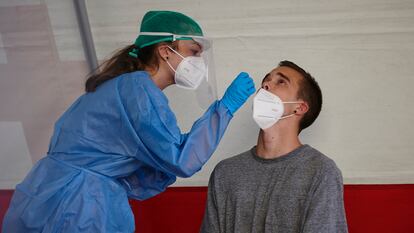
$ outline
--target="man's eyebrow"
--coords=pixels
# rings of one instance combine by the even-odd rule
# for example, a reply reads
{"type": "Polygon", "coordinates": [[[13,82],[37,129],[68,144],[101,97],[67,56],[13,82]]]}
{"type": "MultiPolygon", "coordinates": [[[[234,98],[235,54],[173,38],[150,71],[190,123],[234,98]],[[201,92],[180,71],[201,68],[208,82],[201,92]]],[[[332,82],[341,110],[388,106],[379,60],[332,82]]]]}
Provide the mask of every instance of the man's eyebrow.
{"type": "Polygon", "coordinates": [[[283,74],[284,73],[279,72],[275,73],[280,76],[290,83],[291,82],[290,78],[283,74]]]}

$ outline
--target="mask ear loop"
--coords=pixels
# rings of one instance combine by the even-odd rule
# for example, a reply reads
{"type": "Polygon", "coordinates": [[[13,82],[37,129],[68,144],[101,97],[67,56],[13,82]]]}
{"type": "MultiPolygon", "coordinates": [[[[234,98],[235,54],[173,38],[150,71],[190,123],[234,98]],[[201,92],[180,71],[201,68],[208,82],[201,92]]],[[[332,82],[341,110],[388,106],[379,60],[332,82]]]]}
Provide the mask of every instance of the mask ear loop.
{"type": "Polygon", "coordinates": [[[176,71],[171,65],[168,61],[169,60],[166,60],[167,64],[174,72],[175,74],[176,72],[176,71]]]}
{"type": "MultiPolygon", "coordinates": [[[[167,47],[183,59],[184,59],[184,57],[168,45],[167,46],[167,47]]],[[[176,73],[176,71],[169,62],[170,61],[166,60],[168,66],[176,73]]],[[[173,39],[175,39],[175,36],[173,36],[173,39]]]]}
{"type": "Polygon", "coordinates": [[[281,117],[280,119],[284,119],[292,116],[296,114],[294,113],[292,113],[292,114],[281,117]]]}
{"type": "Polygon", "coordinates": [[[179,56],[183,59],[185,58],[179,53],[172,48],[168,45],[166,46],[179,56]]]}
{"type": "MultiPolygon", "coordinates": [[[[299,104],[304,102],[298,101],[290,101],[288,102],[281,102],[284,104],[299,104]]],[[[296,110],[295,109],[294,113],[281,117],[280,119],[284,119],[292,116],[296,114],[296,110]]]]}

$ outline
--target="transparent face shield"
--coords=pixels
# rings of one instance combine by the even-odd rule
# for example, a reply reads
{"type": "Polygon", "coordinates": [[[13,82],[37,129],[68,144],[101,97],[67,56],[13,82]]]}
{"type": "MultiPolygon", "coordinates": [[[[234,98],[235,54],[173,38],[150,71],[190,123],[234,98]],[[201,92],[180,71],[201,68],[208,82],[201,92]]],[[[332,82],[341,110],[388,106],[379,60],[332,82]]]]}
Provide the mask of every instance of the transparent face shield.
{"type": "Polygon", "coordinates": [[[192,39],[200,45],[202,49],[200,56],[203,60],[207,68],[207,71],[204,78],[202,79],[201,83],[198,87],[194,92],[196,95],[198,105],[203,109],[207,109],[213,102],[217,100],[217,87],[215,73],[214,61],[213,56],[212,41],[209,39],[201,36],[183,35],[177,35],[169,33],[153,32],[141,32],[140,35],[155,36],[173,36],[173,41],[183,39],[192,39]]]}
{"type": "Polygon", "coordinates": [[[199,88],[194,92],[196,92],[197,100],[200,106],[204,109],[208,108],[213,102],[217,100],[217,87],[215,73],[215,67],[213,53],[212,45],[212,41],[204,38],[193,38],[197,43],[201,44],[203,50],[201,56],[205,62],[207,67],[206,77],[201,83],[199,88]]]}

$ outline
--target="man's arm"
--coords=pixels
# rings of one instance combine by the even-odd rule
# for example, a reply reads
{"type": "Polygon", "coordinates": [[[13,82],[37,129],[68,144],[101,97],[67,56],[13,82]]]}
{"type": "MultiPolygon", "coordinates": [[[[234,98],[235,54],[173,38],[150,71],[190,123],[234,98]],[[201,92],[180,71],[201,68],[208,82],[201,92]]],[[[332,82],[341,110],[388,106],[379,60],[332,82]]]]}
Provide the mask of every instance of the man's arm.
{"type": "Polygon", "coordinates": [[[205,213],[200,231],[202,233],[218,233],[220,232],[218,211],[216,197],[215,192],[216,194],[216,189],[215,185],[214,178],[215,171],[213,171],[210,177],[208,189],[208,195],[206,204],[205,213]]]}
{"type": "Polygon", "coordinates": [[[348,233],[343,198],[343,185],[342,176],[340,171],[333,162],[330,163],[324,168],[319,181],[314,190],[305,216],[303,228],[303,233],[348,233]]]}

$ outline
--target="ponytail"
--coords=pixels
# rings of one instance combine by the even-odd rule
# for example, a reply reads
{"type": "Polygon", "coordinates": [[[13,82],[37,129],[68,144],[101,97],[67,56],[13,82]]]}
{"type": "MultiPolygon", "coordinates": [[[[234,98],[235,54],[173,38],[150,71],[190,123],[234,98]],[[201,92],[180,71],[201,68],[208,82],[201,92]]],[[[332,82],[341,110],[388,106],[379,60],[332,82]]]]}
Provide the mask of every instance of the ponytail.
{"type": "Polygon", "coordinates": [[[158,44],[145,47],[138,50],[138,57],[134,57],[129,54],[132,51],[137,49],[135,45],[130,45],[123,48],[116,52],[111,58],[107,60],[103,63],[89,75],[85,84],[85,92],[94,92],[98,86],[107,81],[125,73],[128,73],[140,70],[144,70],[148,67],[158,69],[158,58],[156,55],[155,50],[158,44]]]}

